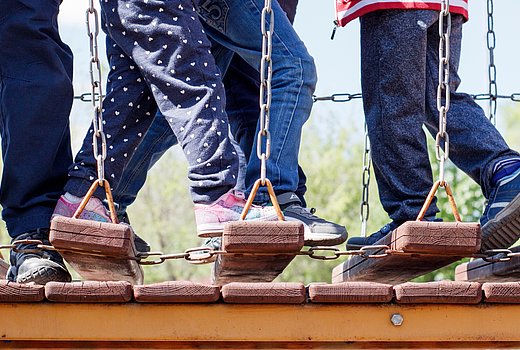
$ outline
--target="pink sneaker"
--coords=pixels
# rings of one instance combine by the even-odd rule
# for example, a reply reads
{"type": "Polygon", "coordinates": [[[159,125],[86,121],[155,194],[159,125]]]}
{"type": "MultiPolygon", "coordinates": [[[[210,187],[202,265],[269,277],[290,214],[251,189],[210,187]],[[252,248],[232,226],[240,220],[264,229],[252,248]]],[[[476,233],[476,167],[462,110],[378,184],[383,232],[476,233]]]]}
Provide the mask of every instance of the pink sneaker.
{"type": "MultiPolygon", "coordinates": [[[[104,222],[111,222],[110,217],[108,212],[104,206],[101,200],[95,197],[91,197],[84,210],[80,215],[80,219],[104,222]]],[[[72,200],[67,199],[67,197],[72,198],[73,196],[68,193],[61,196],[54,210],[52,217],[59,216],[72,217],[79,206],[81,201],[81,198],[76,197],[72,200]]]]}
{"type": "MultiPolygon", "coordinates": [[[[246,202],[243,193],[233,190],[226,193],[213,203],[209,204],[195,204],[195,215],[198,237],[214,237],[221,236],[223,232],[224,224],[230,221],[238,221],[246,202]]],[[[246,216],[246,220],[250,220],[273,221],[278,219],[274,207],[268,206],[263,207],[261,206],[253,205],[246,216]]]]}

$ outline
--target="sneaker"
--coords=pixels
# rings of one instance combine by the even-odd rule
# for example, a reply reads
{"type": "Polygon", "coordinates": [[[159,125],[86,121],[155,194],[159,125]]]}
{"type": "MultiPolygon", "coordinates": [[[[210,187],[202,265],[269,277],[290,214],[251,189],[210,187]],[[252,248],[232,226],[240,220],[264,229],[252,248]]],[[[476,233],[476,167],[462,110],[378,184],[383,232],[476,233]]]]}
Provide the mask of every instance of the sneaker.
{"type": "MultiPolygon", "coordinates": [[[[56,251],[44,250],[40,252],[33,252],[29,253],[10,251],[10,267],[7,274],[8,280],[20,283],[32,283],[44,285],[48,282],[54,281],[59,282],[71,282],[71,276],[65,266],[62,258],[56,251]]],[[[39,240],[45,245],[51,245],[48,239],[49,229],[40,229],[20,235],[12,241],[28,240],[39,240]]],[[[17,249],[36,249],[38,245],[34,243],[18,244],[17,249]]]]}
{"type": "MultiPolygon", "coordinates": [[[[134,244],[136,249],[138,253],[147,253],[151,251],[151,247],[150,246],[144,239],[137,235],[134,230],[134,244]]],[[[125,211],[123,214],[117,216],[120,222],[128,225],[131,226],[128,215],[125,211]]]]}
{"type": "MultiPolygon", "coordinates": [[[[223,195],[213,203],[209,204],[195,204],[195,216],[198,235],[201,237],[213,237],[222,236],[225,222],[235,221],[239,220],[246,201],[243,193],[232,190],[223,195]]],[[[246,216],[246,220],[253,221],[271,221],[278,219],[274,207],[253,205],[246,216]]]]}
{"type": "MultiPolygon", "coordinates": [[[[110,222],[110,216],[103,203],[101,200],[95,197],[91,197],[86,206],[78,218],[80,219],[104,222],[110,222]]],[[[81,198],[73,196],[69,192],[60,197],[54,210],[52,217],[59,216],[72,217],[81,203],[81,198]]]]}
{"type": "Polygon", "coordinates": [[[304,244],[308,246],[331,246],[343,243],[347,238],[347,231],[344,226],[330,222],[315,215],[315,208],[310,209],[302,207],[301,202],[297,195],[291,192],[287,192],[277,196],[278,201],[283,211],[286,221],[301,221],[304,225],[304,244]]]}
{"type": "Polygon", "coordinates": [[[365,246],[373,245],[381,239],[388,235],[395,229],[400,225],[392,221],[381,228],[381,229],[367,237],[353,237],[348,240],[346,246],[347,250],[356,250],[360,249],[365,246]]]}
{"type": "MultiPolygon", "coordinates": [[[[82,213],[80,214],[79,219],[89,220],[103,222],[111,222],[110,216],[109,212],[101,200],[95,197],[91,197],[82,213]]],[[[60,197],[54,210],[52,217],[59,216],[72,217],[81,203],[82,198],[74,196],[69,193],[67,193],[60,197]]],[[[134,242],[137,252],[142,253],[149,252],[151,249],[147,242],[140,237],[134,232],[134,242]]],[[[120,222],[125,224],[130,225],[127,213],[126,212],[120,216],[120,222]]]]}
{"type": "Polygon", "coordinates": [[[508,248],[520,238],[520,168],[516,172],[503,178],[498,181],[496,186],[492,191],[487,203],[483,214],[480,220],[482,235],[481,251],[493,249],[508,248]]]}

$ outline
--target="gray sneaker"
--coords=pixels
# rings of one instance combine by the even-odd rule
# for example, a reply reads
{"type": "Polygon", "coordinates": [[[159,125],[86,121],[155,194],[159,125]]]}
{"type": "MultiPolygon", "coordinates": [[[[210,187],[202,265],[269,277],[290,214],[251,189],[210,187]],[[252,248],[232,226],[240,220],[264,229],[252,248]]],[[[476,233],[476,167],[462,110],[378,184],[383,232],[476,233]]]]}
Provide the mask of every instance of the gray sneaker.
{"type": "Polygon", "coordinates": [[[314,215],[315,211],[315,208],[310,209],[302,207],[301,202],[297,195],[291,192],[288,192],[277,196],[278,201],[283,211],[283,213],[287,221],[301,221],[304,225],[304,237],[305,245],[310,246],[331,246],[341,244],[347,240],[347,231],[344,226],[331,222],[314,215]]]}
{"type": "MultiPolygon", "coordinates": [[[[32,283],[44,285],[48,282],[54,281],[59,282],[71,282],[71,277],[63,262],[62,258],[57,251],[48,251],[44,250],[40,252],[18,252],[11,249],[10,258],[11,265],[7,274],[7,279],[19,283],[32,283]]],[[[48,239],[49,229],[37,229],[37,230],[22,234],[12,241],[31,240],[37,240],[46,245],[51,245],[48,239]]],[[[26,250],[38,248],[36,243],[17,244],[17,249],[26,250]]]]}

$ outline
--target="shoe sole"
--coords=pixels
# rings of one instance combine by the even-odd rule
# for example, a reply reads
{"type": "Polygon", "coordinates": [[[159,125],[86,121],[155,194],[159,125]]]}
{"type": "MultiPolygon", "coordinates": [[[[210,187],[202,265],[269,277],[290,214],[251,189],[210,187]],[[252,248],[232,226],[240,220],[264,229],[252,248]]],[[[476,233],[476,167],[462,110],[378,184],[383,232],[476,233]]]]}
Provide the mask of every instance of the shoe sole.
{"type": "MultiPolygon", "coordinates": [[[[223,234],[225,224],[229,222],[237,222],[235,221],[226,221],[228,222],[217,223],[198,225],[197,228],[197,233],[198,237],[204,238],[221,237],[223,234]]],[[[273,215],[272,217],[267,217],[252,219],[245,220],[246,222],[273,221],[278,220],[277,216],[273,215]]]]}
{"type": "Polygon", "coordinates": [[[512,201],[491,220],[489,221],[481,228],[482,232],[482,236],[481,251],[496,249],[507,248],[516,242],[520,237],[520,194],[518,194],[512,201]]]}
{"type": "Polygon", "coordinates": [[[347,233],[341,234],[319,233],[311,233],[316,237],[309,237],[305,232],[304,241],[304,246],[331,246],[338,245],[344,243],[347,239],[347,233]]]}
{"type": "Polygon", "coordinates": [[[49,282],[70,282],[70,275],[63,270],[47,266],[42,266],[22,275],[17,275],[16,282],[21,284],[32,283],[43,285],[49,282]]]}

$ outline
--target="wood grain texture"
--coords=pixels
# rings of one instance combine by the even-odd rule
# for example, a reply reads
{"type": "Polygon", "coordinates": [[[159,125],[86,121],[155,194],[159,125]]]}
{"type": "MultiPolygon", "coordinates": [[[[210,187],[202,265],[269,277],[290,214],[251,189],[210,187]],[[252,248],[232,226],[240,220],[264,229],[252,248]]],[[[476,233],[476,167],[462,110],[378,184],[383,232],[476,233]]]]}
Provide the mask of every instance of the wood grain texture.
{"type": "Polygon", "coordinates": [[[476,282],[464,282],[443,281],[439,282],[415,283],[405,283],[394,287],[396,302],[404,304],[416,303],[464,304],[478,304],[482,299],[482,294],[481,285],[476,282]]]}
{"type": "Polygon", "coordinates": [[[187,303],[216,302],[220,297],[220,287],[187,281],[168,281],[164,282],[146,285],[134,286],[134,297],[137,302],[150,302],[173,303],[187,303]]]}
{"type": "MultiPolygon", "coordinates": [[[[354,256],[345,262],[333,268],[332,279],[333,283],[352,281],[369,281],[393,284],[403,283],[457,261],[464,256],[476,252],[480,247],[480,238],[473,237],[475,224],[468,224],[471,229],[461,231],[468,233],[471,238],[457,239],[445,239],[456,248],[447,248],[448,244],[444,242],[446,233],[439,229],[439,225],[429,226],[417,221],[404,223],[400,228],[406,226],[404,230],[396,230],[374,244],[379,245],[386,245],[390,247],[390,255],[386,257],[377,259],[365,258],[361,256],[354,256]],[[453,254],[458,251],[465,252],[459,256],[453,254]],[[426,238],[420,236],[425,234],[426,238]]],[[[372,254],[380,254],[385,252],[381,249],[369,251],[372,254]]],[[[465,237],[465,233],[458,236],[465,237]]],[[[430,224],[441,224],[439,223],[426,223],[430,224]]]]}
{"type": "Polygon", "coordinates": [[[516,304],[520,303],[520,282],[506,282],[504,283],[484,283],[482,287],[485,302],[490,303],[512,303],[516,304]]]}
{"type": "Polygon", "coordinates": [[[480,226],[478,223],[446,222],[407,221],[392,232],[392,237],[391,250],[413,253],[453,255],[470,255],[480,250],[480,226]]]}
{"type": "Polygon", "coordinates": [[[270,282],[280,274],[293,259],[303,246],[304,241],[303,234],[303,227],[302,223],[275,221],[277,222],[257,222],[246,221],[229,223],[225,229],[223,239],[223,249],[231,254],[218,256],[214,265],[212,277],[213,283],[220,286],[232,282],[270,282]],[[251,255],[251,253],[260,253],[263,255],[251,255]]]}
{"type": "Polygon", "coordinates": [[[0,261],[0,276],[4,277],[5,276],[6,276],[10,265],[9,264],[9,263],[1,258],[0,261]]]}
{"type": "Polygon", "coordinates": [[[223,247],[228,252],[234,253],[257,252],[280,253],[288,253],[297,252],[303,247],[304,241],[303,233],[304,229],[302,222],[286,221],[261,221],[257,222],[243,221],[236,221],[225,224],[223,235],[223,247]]]}
{"type": "Polygon", "coordinates": [[[301,283],[247,283],[235,282],[233,283],[227,284],[222,287],[222,295],[224,302],[229,303],[262,304],[299,304],[305,302],[306,294],[305,286],[301,283]]]}
{"type": "MultiPolygon", "coordinates": [[[[499,262],[489,262],[482,259],[476,259],[467,263],[462,264],[456,267],[455,274],[455,280],[460,281],[495,282],[513,282],[520,281],[520,257],[512,257],[509,261],[499,262]]],[[[515,253],[520,252],[520,247],[515,247],[510,250],[515,253]]],[[[491,258],[498,258],[503,257],[503,255],[496,255],[491,258]]]]}
{"type": "Polygon", "coordinates": [[[32,302],[39,302],[45,300],[45,295],[44,286],[40,285],[30,284],[20,284],[13,282],[5,280],[0,280],[0,302],[5,303],[32,302]]]}
{"type": "Polygon", "coordinates": [[[45,285],[45,295],[48,300],[56,302],[92,303],[129,302],[132,298],[132,284],[122,281],[109,281],[105,282],[95,281],[84,281],[80,282],[65,283],[61,282],[50,282],[45,285]]]}
{"type": "Polygon", "coordinates": [[[50,241],[70,265],[86,280],[101,281],[126,281],[132,284],[141,284],[144,278],[142,269],[135,259],[137,253],[134,243],[134,234],[132,229],[129,225],[108,223],[62,217],[56,217],[51,221],[50,241]]]}
{"type": "Polygon", "coordinates": [[[125,224],[117,224],[87,220],[69,218],[58,216],[51,221],[50,240],[54,247],[63,250],[76,250],[95,253],[113,257],[126,257],[134,254],[135,248],[133,245],[133,232],[130,226],[125,224]]]}
{"type": "Polygon", "coordinates": [[[393,298],[393,285],[370,282],[343,282],[345,283],[327,284],[317,284],[311,283],[308,287],[309,300],[314,303],[383,303],[390,302],[393,298]]]}

